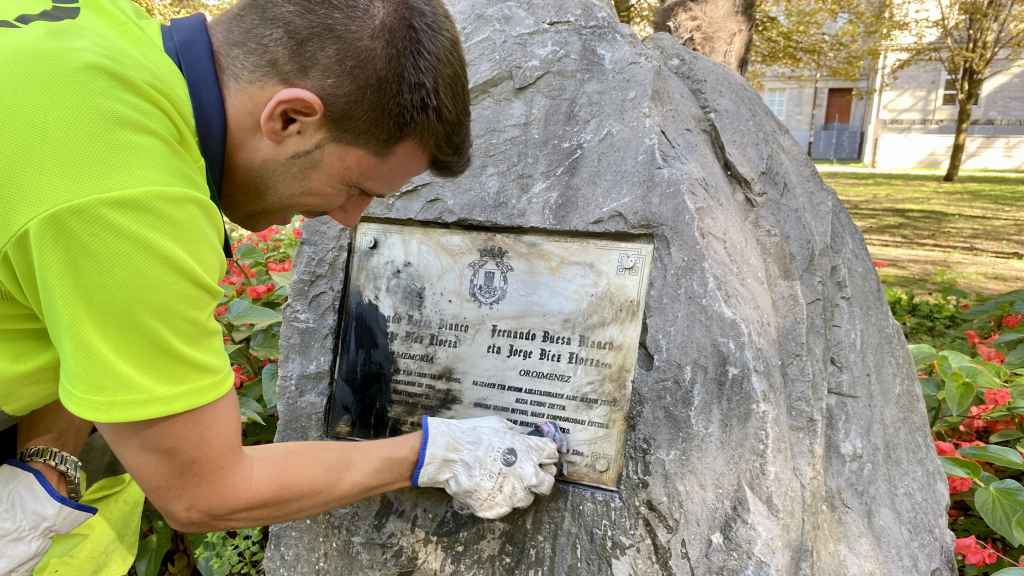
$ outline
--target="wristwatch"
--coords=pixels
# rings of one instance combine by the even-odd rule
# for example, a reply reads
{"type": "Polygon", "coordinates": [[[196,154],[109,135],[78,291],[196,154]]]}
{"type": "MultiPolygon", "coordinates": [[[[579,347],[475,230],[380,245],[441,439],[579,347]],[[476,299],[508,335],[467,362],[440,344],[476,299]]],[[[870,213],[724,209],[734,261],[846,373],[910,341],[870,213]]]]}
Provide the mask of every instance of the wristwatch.
{"type": "Polygon", "coordinates": [[[63,475],[66,481],[67,492],[68,498],[74,501],[79,501],[81,497],[81,479],[80,475],[81,463],[79,459],[69,453],[47,446],[32,446],[21,451],[18,458],[24,462],[40,462],[50,465],[63,475]]]}

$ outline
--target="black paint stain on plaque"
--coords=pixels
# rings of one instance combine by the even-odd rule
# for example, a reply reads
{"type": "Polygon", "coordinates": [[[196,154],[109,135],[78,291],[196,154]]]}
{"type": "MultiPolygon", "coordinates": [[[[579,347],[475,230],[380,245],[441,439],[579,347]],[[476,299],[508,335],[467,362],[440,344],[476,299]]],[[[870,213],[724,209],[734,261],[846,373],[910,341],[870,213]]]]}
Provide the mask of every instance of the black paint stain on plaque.
{"type": "Polygon", "coordinates": [[[391,388],[394,360],[389,344],[387,320],[374,302],[365,300],[358,291],[353,291],[349,296],[333,386],[333,394],[329,408],[328,434],[339,437],[378,438],[386,437],[393,434],[390,415],[392,405],[391,388]]]}

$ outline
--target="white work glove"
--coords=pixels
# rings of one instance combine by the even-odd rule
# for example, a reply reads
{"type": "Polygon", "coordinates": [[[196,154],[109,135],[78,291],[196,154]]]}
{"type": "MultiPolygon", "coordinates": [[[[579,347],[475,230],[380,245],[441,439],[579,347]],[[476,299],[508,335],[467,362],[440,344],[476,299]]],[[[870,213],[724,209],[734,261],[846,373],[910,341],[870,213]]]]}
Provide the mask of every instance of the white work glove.
{"type": "Polygon", "coordinates": [[[0,575],[29,576],[51,545],[53,536],[69,532],[94,516],[97,511],[94,507],[73,501],[58,493],[39,471],[18,460],[8,460],[6,464],[0,465],[0,575]]]}
{"type": "Polygon", "coordinates": [[[457,506],[485,519],[501,518],[515,508],[525,508],[531,504],[536,494],[548,495],[552,489],[559,455],[555,442],[546,438],[527,436],[506,420],[497,416],[459,420],[425,417],[421,418],[423,435],[418,462],[412,478],[413,487],[443,487],[455,500],[457,506]]]}

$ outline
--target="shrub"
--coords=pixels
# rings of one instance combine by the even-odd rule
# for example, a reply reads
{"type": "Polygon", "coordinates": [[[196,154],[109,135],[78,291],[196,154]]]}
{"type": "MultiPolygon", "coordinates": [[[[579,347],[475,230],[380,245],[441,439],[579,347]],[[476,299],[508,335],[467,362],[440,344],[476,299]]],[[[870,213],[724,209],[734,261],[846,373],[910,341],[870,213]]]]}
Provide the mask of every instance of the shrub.
{"type": "Polygon", "coordinates": [[[964,322],[959,313],[965,304],[959,295],[950,293],[931,294],[924,296],[915,295],[912,291],[895,288],[885,288],[886,298],[893,316],[901,325],[908,342],[928,343],[938,347],[945,347],[953,344],[958,334],[957,328],[964,322]]]}

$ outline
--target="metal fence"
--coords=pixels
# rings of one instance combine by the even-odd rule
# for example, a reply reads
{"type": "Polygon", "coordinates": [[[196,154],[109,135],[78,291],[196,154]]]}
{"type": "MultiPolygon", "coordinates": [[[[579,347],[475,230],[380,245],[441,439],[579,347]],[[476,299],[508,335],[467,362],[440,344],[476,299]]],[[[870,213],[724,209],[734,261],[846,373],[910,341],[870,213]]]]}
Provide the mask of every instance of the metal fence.
{"type": "Polygon", "coordinates": [[[861,142],[863,133],[859,130],[836,126],[816,130],[814,134],[814,141],[811,152],[814,160],[861,160],[861,142]]]}

